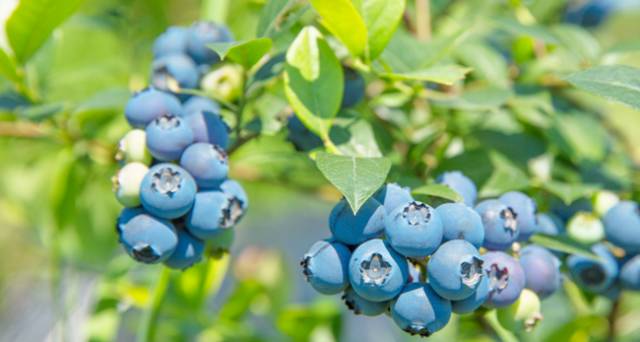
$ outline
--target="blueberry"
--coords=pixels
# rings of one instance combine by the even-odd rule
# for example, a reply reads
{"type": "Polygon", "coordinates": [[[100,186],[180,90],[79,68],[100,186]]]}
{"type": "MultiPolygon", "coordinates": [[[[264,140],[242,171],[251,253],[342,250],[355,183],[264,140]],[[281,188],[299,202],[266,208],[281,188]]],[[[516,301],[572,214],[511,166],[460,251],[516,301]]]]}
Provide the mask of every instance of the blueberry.
{"type": "Polygon", "coordinates": [[[484,276],[481,280],[477,287],[475,292],[470,296],[464,299],[457,301],[452,301],[452,311],[458,314],[465,314],[473,312],[483,305],[487,299],[489,294],[489,276],[484,276]]]}
{"type": "Polygon", "coordinates": [[[231,33],[224,25],[220,25],[210,22],[196,22],[191,27],[187,46],[187,50],[190,56],[199,64],[211,64],[216,63],[221,60],[216,53],[208,47],[209,44],[216,43],[233,42],[233,38],[231,33]]]}
{"type": "Polygon", "coordinates": [[[436,210],[443,224],[443,240],[446,241],[457,239],[462,239],[468,241],[478,249],[482,246],[484,239],[484,229],[480,215],[471,208],[461,203],[445,203],[436,208],[436,210]]]}
{"type": "Polygon", "coordinates": [[[530,332],[543,318],[543,317],[540,311],[541,307],[540,298],[532,290],[524,289],[516,302],[512,305],[497,310],[497,316],[498,320],[503,327],[511,331],[523,331],[530,332]]]}
{"type": "Polygon", "coordinates": [[[156,88],[177,93],[184,89],[194,89],[198,87],[199,83],[199,71],[197,66],[191,58],[183,54],[171,54],[155,60],[152,65],[152,69],[151,82],[156,88]]]}
{"type": "Polygon", "coordinates": [[[348,265],[351,254],[350,250],[343,244],[338,242],[321,240],[314,243],[310,249],[304,256],[301,264],[305,278],[312,286],[317,291],[324,294],[336,294],[346,289],[349,283],[348,270],[348,265]]]}
{"type": "Polygon", "coordinates": [[[200,112],[193,112],[185,117],[185,119],[192,130],[195,142],[200,142],[209,143],[220,146],[224,149],[228,148],[229,136],[229,128],[223,120],[221,116],[213,112],[205,111],[200,112]]]}
{"type": "Polygon", "coordinates": [[[538,224],[537,228],[539,233],[557,236],[558,235],[564,234],[564,226],[562,222],[558,217],[551,213],[541,213],[537,214],[537,218],[538,224]]]}
{"type": "Polygon", "coordinates": [[[629,201],[621,201],[616,205],[609,209],[603,218],[605,230],[606,238],[615,245],[622,248],[629,253],[640,253],[640,204],[629,201]]]}
{"type": "Polygon", "coordinates": [[[525,274],[525,287],[535,292],[541,299],[545,299],[559,289],[562,280],[560,270],[560,262],[549,250],[537,245],[529,245],[522,249],[520,253],[520,263],[525,274]]]}
{"type": "Polygon", "coordinates": [[[196,194],[193,208],[189,213],[186,220],[187,230],[193,235],[204,240],[208,240],[213,238],[223,230],[233,228],[240,218],[243,212],[239,202],[220,191],[203,191],[196,194]]]}
{"type": "Polygon", "coordinates": [[[185,215],[191,208],[194,202],[196,191],[196,184],[194,180],[187,171],[176,165],[167,163],[162,163],[154,166],[150,169],[144,178],[141,185],[141,202],[144,208],[150,213],[156,216],[167,219],[173,219],[185,215]]]}
{"type": "Polygon", "coordinates": [[[339,241],[349,245],[357,245],[367,240],[381,235],[384,229],[384,209],[380,203],[373,198],[369,198],[363,205],[355,215],[344,198],[332,209],[329,220],[329,225],[334,238],[339,241]]]}
{"type": "Polygon", "coordinates": [[[531,235],[535,233],[537,229],[536,212],[537,211],[535,202],[528,196],[521,192],[514,191],[508,192],[499,197],[499,200],[512,209],[516,214],[516,219],[519,232],[518,240],[522,241],[526,241],[531,235]]]}
{"type": "Polygon", "coordinates": [[[169,258],[177,246],[178,241],[178,237],[175,229],[171,222],[152,216],[140,209],[125,209],[118,220],[119,239],[125,250],[131,257],[140,262],[151,264],[162,262],[169,258]]]}
{"type": "Polygon", "coordinates": [[[486,200],[479,203],[475,209],[481,217],[485,231],[484,241],[483,246],[492,250],[505,250],[511,247],[512,243],[517,240],[519,233],[516,214],[514,210],[498,200],[486,200]]]}
{"type": "Polygon", "coordinates": [[[408,267],[406,259],[393,250],[390,246],[380,239],[372,239],[361,244],[354,251],[349,262],[349,277],[351,286],[356,293],[365,299],[376,302],[381,302],[390,300],[399,294],[406,283],[408,278],[408,267]]]}
{"type": "Polygon", "coordinates": [[[403,255],[409,257],[424,257],[430,255],[437,249],[441,242],[443,237],[443,226],[438,214],[433,208],[421,202],[415,201],[409,201],[395,209],[385,217],[385,231],[386,237],[390,245],[397,251],[403,255]]]}
{"type": "Polygon", "coordinates": [[[215,113],[220,113],[220,107],[218,103],[211,99],[206,97],[200,96],[191,96],[183,105],[184,112],[186,116],[193,113],[201,112],[205,111],[215,113]]]}
{"type": "Polygon", "coordinates": [[[452,240],[442,244],[430,258],[427,267],[429,283],[434,290],[442,297],[451,300],[461,300],[471,296],[479,285],[483,277],[483,260],[478,251],[473,245],[464,240],[452,240]]]}
{"type": "Polygon", "coordinates": [[[135,94],[128,102],[125,109],[125,117],[131,126],[137,128],[144,128],[155,119],[165,115],[180,115],[183,113],[181,105],[178,99],[172,95],[152,88],[148,88],[135,94]]]}
{"type": "Polygon", "coordinates": [[[118,150],[115,157],[117,161],[123,164],[134,162],[138,162],[146,165],[150,164],[152,158],[146,146],[146,134],[144,130],[138,129],[132,129],[119,141],[118,150]]]}
{"type": "Polygon", "coordinates": [[[182,117],[170,115],[166,115],[155,119],[146,127],[147,143],[147,147],[154,158],[163,161],[167,161],[178,160],[186,148],[194,141],[194,137],[192,129],[182,117]]]}
{"type": "Polygon", "coordinates": [[[234,199],[239,202],[240,206],[243,211],[247,210],[249,202],[248,197],[244,189],[240,183],[236,181],[231,179],[227,179],[221,184],[219,188],[228,196],[234,199]]]}
{"type": "Polygon", "coordinates": [[[389,308],[390,302],[385,301],[381,302],[375,302],[367,300],[358,295],[353,289],[347,288],[342,296],[346,306],[357,315],[376,316],[386,312],[389,308]]]}
{"type": "Polygon", "coordinates": [[[180,165],[193,176],[199,188],[212,188],[220,185],[226,179],[228,172],[228,164],[227,155],[223,149],[218,146],[207,143],[194,143],[185,149],[180,159],[180,165]]]}
{"type": "Polygon", "coordinates": [[[620,271],[620,280],[623,287],[635,291],[640,291],[640,255],[637,255],[625,262],[620,271]]]}
{"type": "Polygon", "coordinates": [[[596,244],[590,249],[600,258],[596,260],[580,255],[572,255],[567,258],[567,265],[571,275],[578,286],[590,292],[597,293],[601,293],[607,290],[614,282],[618,274],[618,265],[616,260],[608,249],[604,244],[596,244]]]}
{"type": "Polygon", "coordinates": [[[446,172],[440,175],[437,179],[438,183],[446,185],[461,195],[463,199],[465,204],[469,206],[473,206],[476,200],[477,196],[477,189],[474,183],[460,171],[453,171],[449,172],[446,172]]]}
{"type": "Polygon", "coordinates": [[[443,328],[449,322],[452,310],[450,301],[441,297],[433,290],[429,284],[423,283],[411,283],[406,286],[395,301],[391,305],[391,315],[397,325],[403,330],[413,335],[418,335],[427,337],[443,328]]]}
{"type": "Polygon", "coordinates": [[[301,151],[306,152],[323,146],[323,143],[321,139],[307,128],[299,119],[295,114],[288,117],[287,122],[287,127],[288,131],[287,140],[291,142],[297,151],[301,151]]]}
{"type": "Polygon", "coordinates": [[[117,174],[114,178],[114,186],[117,200],[125,207],[135,207],[140,205],[140,187],[143,179],[148,171],[148,167],[142,163],[134,162],[125,165],[117,174]]]}
{"type": "Polygon", "coordinates": [[[178,230],[178,240],[177,247],[168,259],[164,261],[165,265],[171,268],[178,269],[185,269],[199,262],[202,258],[204,250],[204,243],[187,232],[183,230],[178,230]]]}
{"type": "Polygon", "coordinates": [[[489,281],[489,295],[483,306],[490,308],[497,308],[507,306],[515,302],[519,297],[525,286],[525,275],[523,270],[519,263],[514,258],[503,252],[497,251],[495,252],[489,252],[483,255],[484,261],[484,272],[489,281]]]}
{"type": "Polygon", "coordinates": [[[229,252],[235,238],[235,229],[231,228],[232,229],[223,229],[218,231],[218,233],[214,234],[207,241],[207,246],[210,251],[214,253],[227,253],[229,252]]]}
{"type": "Polygon", "coordinates": [[[383,205],[387,214],[392,212],[393,210],[402,205],[413,200],[409,187],[402,187],[395,183],[389,183],[384,185],[381,189],[376,192],[373,197],[380,203],[383,205]]]}
{"type": "Polygon", "coordinates": [[[362,76],[356,71],[350,68],[347,67],[343,68],[344,72],[344,87],[341,108],[346,108],[351,107],[355,105],[361,101],[364,97],[365,93],[365,82],[362,76]]]}
{"type": "Polygon", "coordinates": [[[244,70],[239,65],[229,64],[225,64],[204,75],[200,84],[203,91],[215,98],[230,103],[235,101],[242,95],[244,86],[244,78],[243,74],[244,70]]]}
{"type": "Polygon", "coordinates": [[[567,235],[574,240],[586,245],[590,245],[598,242],[604,239],[605,235],[605,229],[601,220],[594,213],[588,212],[578,212],[567,222],[566,231],[567,235]]]}
{"type": "Polygon", "coordinates": [[[153,44],[153,52],[154,58],[164,57],[165,56],[175,54],[183,54],[187,52],[187,42],[189,35],[189,30],[183,27],[171,26],[167,30],[157,37],[153,44]]]}
{"type": "Polygon", "coordinates": [[[576,2],[567,8],[567,12],[565,14],[565,20],[568,22],[586,27],[595,27],[601,24],[608,16],[612,10],[615,1],[601,0],[591,0],[589,1],[584,1],[576,2]]]}

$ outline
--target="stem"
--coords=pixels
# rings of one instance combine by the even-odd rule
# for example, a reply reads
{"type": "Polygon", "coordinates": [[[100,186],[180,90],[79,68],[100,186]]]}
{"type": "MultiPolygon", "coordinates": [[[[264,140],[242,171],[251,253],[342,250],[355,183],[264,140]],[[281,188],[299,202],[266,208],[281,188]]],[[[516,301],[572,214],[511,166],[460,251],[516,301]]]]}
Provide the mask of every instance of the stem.
{"type": "Polygon", "coordinates": [[[516,342],[519,340],[514,336],[515,335],[503,327],[499,322],[497,318],[496,312],[495,310],[491,310],[484,315],[480,317],[483,327],[490,328],[501,341],[506,342],[516,342]]]}
{"type": "Polygon", "coordinates": [[[430,0],[416,0],[416,35],[419,40],[425,41],[430,40],[431,36],[431,23],[430,4],[430,0]]]}
{"type": "Polygon", "coordinates": [[[617,320],[619,316],[620,310],[620,296],[613,301],[611,310],[608,317],[608,323],[609,327],[608,332],[607,341],[615,341],[617,332],[616,330],[617,320]]]}
{"type": "Polygon", "coordinates": [[[137,342],[144,342],[155,341],[155,335],[157,327],[158,318],[160,311],[163,302],[168,288],[170,277],[170,269],[166,267],[162,266],[162,270],[156,283],[156,287],[149,307],[144,317],[144,322],[138,335],[137,342]]]}

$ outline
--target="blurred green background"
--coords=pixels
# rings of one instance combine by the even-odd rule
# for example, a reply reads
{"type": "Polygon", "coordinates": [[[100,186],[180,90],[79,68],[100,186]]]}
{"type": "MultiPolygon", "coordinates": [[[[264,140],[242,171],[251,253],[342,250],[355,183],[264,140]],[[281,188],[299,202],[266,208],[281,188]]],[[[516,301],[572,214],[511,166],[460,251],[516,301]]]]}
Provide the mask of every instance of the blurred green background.
{"type": "MultiPolygon", "coordinates": [[[[144,308],[154,303],[153,290],[161,266],[138,266],[118,248],[114,226],[120,207],[112,195],[110,179],[117,169],[113,156],[116,142],[128,129],[122,111],[131,91],[144,87],[148,76],[153,39],[171,25],[188,25],[201,17],[228,23],[237,39],[252,38],[265,1],[255,0],[216,1],[174,0],[87,0],[52,36],[25,67],[22,94],[16,91],[15,82],[0,78],[0,341],[83,340],[133,340],[145,316],[144,308]],[[30,99],[38,105],[25,105],[30,99]]],[[[237,229],[226,276],[227,258],[200,265],[182,274],[172,273],[168,297],[161,310],[157,340],[306,340],[385,341],[410,339],[386,317],[367,318],[351,315],[336,297],[318,296],[304,281],[298,267],[299,259],[314,241],[328,236],[327,216],[339,194],[329,186],[306,156],[295,152],[281,132],[246,145],[231,158],[232,177],[239,179],[250,194],[251,208],[237,229]]],[[[593,97],[576,95],[575,102],[586,102],[606,114],[596,120],[563,120],[569,151],[577,150],[605,174],[579,175],[611,186],[615,190],[637,192],[637,166],[640,162],[640,116],[637,111],[593,97]],[[624,155],[625,161],[600,161],[620,156],[607,150],[609,136],[599,133],[603,126],[619,135],[631,155],[624,155]],[[636,166],[635,172],[619,165],[626,162],[636,166]]],[[[610,301],[558,293],[543,303],[544,322],[532,333],[525,336],[528,340],[571,341],[604,340],[610,301]]],[[[606,55],[617,63],[640,66],[640,10],[629,0],[629,6],[612,14],[592,32],[601,48],[609,49],[621,42],[635,41],[635,46],[617,48],[624,53],[606,55]]],[[[640,295],[625,294],[618,324],[621,340],[640,341],[640,295]]],[[[455,320],[430,340],[486,341],[493,338],[471,319],[455,320]]],[[[487,180],[481,167],[459,157],[444,161],[438,168],[465,168],[487,180]]],[[[432,1],[433,12],[449,10],[442,23],[457,18],[449,6],[465,7],[462,1],[432,1]]],[[[524,1],[539,13],[552,12],[565,5],[565,1],[524,1]]],[[[516,144],[502,136],[477,136],[476,143],[494,143],[507,151],[516,144]]],[[[17,0],[1,0],[0,23],[7,19],[17,0]]],[[[552,68],[555,60],[547,60],[530,68],[552,68]]],[[[564,63],[574,69],[580,60],[564,63]]],[[[1,34],[0,48],[9,46],[1,34]]],[[[525,146],[536,150],[529,139],[525,146]]]]}

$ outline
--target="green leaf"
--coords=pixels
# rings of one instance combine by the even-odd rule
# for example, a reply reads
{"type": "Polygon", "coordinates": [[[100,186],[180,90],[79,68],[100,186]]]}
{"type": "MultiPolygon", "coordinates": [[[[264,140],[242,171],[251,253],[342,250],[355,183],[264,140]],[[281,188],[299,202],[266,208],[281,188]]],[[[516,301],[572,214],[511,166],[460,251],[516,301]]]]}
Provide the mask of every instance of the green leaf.
{"type": "Polygon", "coordinates": [[[579,255],[599,261],[599,257],[592,253],[588,246],[581,244],[566,236],[560,235],[556,236],[538,233],[530,237],[530,242],[553,250],[571,254],[579,255]]]}
{"type": "Polygon", "coordinates": [[[484,79],[496,86],[503,88],[509,87],[510,82],[507,70],[507,63],[501,54],[488,46],[479,42],[468,42],[459,46],[456,50],[457,57],[466,65],[473,69],[472,74],[479,78],[484,79]]]}
{"type": "Polygon", "coordinates": [[[541,40],[547,43],[557,44],[558,42],[555,36],[544,27],[537,25],[525,25],[520,23],[514,19],[506,18],[502,18],[495,20],[495,24],[499,27],[506,30],[511,32],[513,34],[528,36],[537,39],[541,40]]]}
{"type": "Polygon", "coordinates": [[[513,95],[511,91],[501,88],[490,86],[487,87],[468,89],[458,97],[452,99],[440,100],[434,100],[434,102],[441,106],[452,108],[471,110],[491,110],[496,109],[504,105],[513,95]]]}
{"type": "Polygon", "coordinates": [[[52,33],[54,29],[62,23],[78,9],[84,0],[21,0],[19,4],[6,23],[6,31],[7,37],[16,58],[22,64],[26,63],[48,39],[52,33]]]}
{"type": "Polygon", "coordinates": [[[581,112],[574,112],[570,113],[561,113],[555,117],[554,124],[548,132],[552,141],[556,143],[565,154],[571,159],[575,161],[581,161],[585,160],[598,162],[604,160],[607,156],[607,151],[609,143],[609,139],[606,131],[600,122],[587,113],[581,112]]]}
{"type": "Polygon", "coordinates": [[[412,194],[417,195],[423,195],[441,198],[455,202],[462,202],[463,200],[462,196],[454,190],[446,185],[434,183],[416,188],[412,190],[412,194]]]}
{"type": "Polygon", "coordinates": [[[7,52],[0,48],[0,75],[5,77],[9,80],[15,82],[19,80],[17,72],[15,63],[13,59],[7,52]]]}
{"type": "Polygon", "coordinates": [[[290,0],[269,0],[263,9],[257,27],[256,35],[259,37],[270,36],[271,34],[277,26],[281,19],[288,9],[290,0]]]}
{"type": "Polygon", "coordinates": [[[542,187],[546,190],[560,198],[564,203],[568,205],[578,199],[588,197],[595,193],[600,187],[594,184],[582,184],[578,183],[574,184],[565,183],[557,181],[548,181],[543,183],[542,187]]]}
{"type": "Polygon", "coordinates": [[[571,83],[578,88],[585,90],[615,101],[621,102],[637,109],[640,109],[640,69],[629,66],[621,65],[612,65],[610,66],[600,66],[596,67],[572,74],[566,79],[571,83]]]}
{"type": "Polygon", "coordinates": [[[359,9],[366,26],[368,35],[368,47],[369,59],[373,60],[380,55],[393,35],[403,15],[405,7],[405,0],[362,0],[360,4],[359,9]]]}
{"type": "Polygon", "coordinates": [[[353,4],[350,0],[309,0],[322,19],[322,24],[337,38],[348,48],[352,55],[359,57],[364,55],[367,45],[367,29],[363,20],[353,4]]]}
{"type": "Polygon", "coordinates": [[[337,117],[330,131],[330,139],[338,148],[343,154],[362,157],[382,157],[382,154],[376,142],[375,135],[370,123],[366,120],[358,118],[358,113],[351,118],[347,118],[337,117]]]}
{"type": "Polygon", "coordinates": [[[360,208],[384,183],[391,167],[391,162],[385,158],[360,158],[349,156],[340,156],[322,152],[317,154],[316,163],[317,167],[328,180],[343,194],[350,205],[353,212],[357,212],[360,208]]]}
{"type": "Polygon", "coordinates": [[[481,197],[490,197],[497,196],[505,192],[513,190],[519,190],[525,188],[529,185],[529,181],[527,175],[507,158],[501,154],[493,151],[490,155],[491,163],[494,169],[490,177],[483,186],[481,192],[481,197]]]}
{"type": "Polygon", "coordinates": [[[601,51],[600,45],[596,38],[586,30],[578,26],[572,25],[558,25],[552,28],[553,33],[568,51],[579,58],[578,63],[582,65],[586,63],[591,64],[595,63],[600,55],[601,51]]]}
{"type": "Polygon", "coordinates": [[[407,80],[427,81],[447,85],[452,85],[456,82],[465,78],[465,75],[472,69],[454,64],[447,65],[436,65],[425,69],[400,73],[383,73],[382,76],[394,79],[407,80]]]}
{"type": "Polygon", "coordinates": [[[219,55],[221,59],[228,59],[243,66],[247,70],[257,63],[263,56],[269,52],[272,46],[272,42],[270,38],[257,38],[251,40],[229,43],[218,43],[210,44],[209,47],[215,51],[219,55]]]}
{"type": "Polygon", "coordinates": [[[64,109],[64,105],[61,103],[48,103],[44,104],[32,106],[22,107],[17,111],[17,115],[22,118],[33,121],[40,121],[51,117],[59,113],[64,109]]]}
{"type": "Polygon", "coordinates": [[[307,127],[321,137],[327,137],[332,120],[338,112],[342,100],[343,86],[343,73],[341,64],[327,43],[316,28],[308,26],[299,33],[287,52],[285,70],[285,94],[296,114],[307,127]]]}

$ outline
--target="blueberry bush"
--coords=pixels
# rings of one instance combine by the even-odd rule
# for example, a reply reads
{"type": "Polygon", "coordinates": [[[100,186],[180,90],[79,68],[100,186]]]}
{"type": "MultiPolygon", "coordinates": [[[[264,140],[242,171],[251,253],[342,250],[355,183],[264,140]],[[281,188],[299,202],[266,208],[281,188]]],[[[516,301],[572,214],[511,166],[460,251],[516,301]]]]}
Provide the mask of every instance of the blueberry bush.
{"type": "Polygon", "coordinates": [[[7,0],[0,2],[0,257],[0,340],[121,341],[311,341],[364,340],[559,341],[638,341],[640,330],[640,3],[633,0],[167,0],[7,0]]]}

